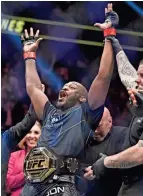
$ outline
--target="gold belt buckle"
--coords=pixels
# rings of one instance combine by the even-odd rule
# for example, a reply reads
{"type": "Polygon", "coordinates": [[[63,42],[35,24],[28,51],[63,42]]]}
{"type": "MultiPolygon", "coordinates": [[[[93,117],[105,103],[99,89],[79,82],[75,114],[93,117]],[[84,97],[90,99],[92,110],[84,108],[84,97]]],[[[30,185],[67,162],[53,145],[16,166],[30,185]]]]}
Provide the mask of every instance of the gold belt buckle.
{"type": "Polygon", "coordinates": [[[56,163],[57,157],[51,152],[44,147],[41,147],[37,148],[33,148],[26,157],[24,164],[24,172],[26,179],[32,183],[42,182],[43,181],[47,178],[50,177],[53,172],[57,169],[56,167],[56,163]]]}

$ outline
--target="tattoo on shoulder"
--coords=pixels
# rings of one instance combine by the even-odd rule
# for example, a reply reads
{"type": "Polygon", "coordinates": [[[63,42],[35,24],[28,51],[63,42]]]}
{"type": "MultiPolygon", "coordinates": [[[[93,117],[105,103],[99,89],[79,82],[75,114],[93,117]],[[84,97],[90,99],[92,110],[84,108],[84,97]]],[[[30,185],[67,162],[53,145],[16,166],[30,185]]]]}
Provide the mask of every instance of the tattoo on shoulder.
{"type": "Polygon", "coordinates": [[[139,140],[138,145],[138,147],[143,147],[143,140],[139,140]]]}
{"type": "Polygon", "coordinates": [[[121,169],[125,168],[129,168],[133,167],[137,165],[135,162],[124,162],[112,160],[109,160],[108,163],[109,166],[110,164],[110,168],[123,168],[121,169]]]}

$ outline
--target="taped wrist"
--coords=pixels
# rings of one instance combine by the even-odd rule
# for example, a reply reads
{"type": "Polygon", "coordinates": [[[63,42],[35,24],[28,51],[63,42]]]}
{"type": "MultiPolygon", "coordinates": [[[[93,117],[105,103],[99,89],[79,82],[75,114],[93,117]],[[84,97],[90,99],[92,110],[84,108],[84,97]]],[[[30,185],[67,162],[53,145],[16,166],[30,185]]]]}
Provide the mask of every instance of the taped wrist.
{"type": "Polygon", "coordinates": [[[114,38],[116,37],[111,36],[107,36],[106,39],[111,41],[113,49],[113,50],[116,56],[121,50],[123,50],[123,49],[118,40],[119,39],[114,38]]]}
{"type": "Polygon", "coordinates": [[[24,60],[30,59],[32,59],[36,60],[36,53],[34,52],[26,52],[23,54],[24,60]]]}
{"type": "Polygon", "coordinates": [[[114,28],[108,28],[104,30],[104,37],[111,36],[116,36],[116,29],[114,28]]]}

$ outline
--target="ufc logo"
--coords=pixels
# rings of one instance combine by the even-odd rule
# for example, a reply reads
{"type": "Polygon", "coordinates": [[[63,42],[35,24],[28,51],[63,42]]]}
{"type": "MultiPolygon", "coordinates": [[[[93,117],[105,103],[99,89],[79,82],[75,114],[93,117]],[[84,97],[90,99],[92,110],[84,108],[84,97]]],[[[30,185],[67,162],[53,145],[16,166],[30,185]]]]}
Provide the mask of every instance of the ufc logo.
{"type": "Polygon", "coordinates": [[[46,161],[44,160],[30,160],[29,162],[28,160],[27,167],[25,168],[29,169],[42,168],[44,167],[44,164],[42,164],[46,161]]]}

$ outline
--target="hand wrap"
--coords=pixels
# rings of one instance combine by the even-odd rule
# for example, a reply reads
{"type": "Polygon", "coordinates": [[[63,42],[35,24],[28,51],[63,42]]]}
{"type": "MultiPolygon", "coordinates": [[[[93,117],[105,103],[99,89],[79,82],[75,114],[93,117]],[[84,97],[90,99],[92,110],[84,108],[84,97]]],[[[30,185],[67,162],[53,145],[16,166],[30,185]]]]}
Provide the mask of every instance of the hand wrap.
{"type": "Polygon", "coordinates": [[[108,36],[107,38],[106,36],[106,39],[111,41],[114,53],[116,56],[122,49],[123,51],[123,49],[118,40],[117,38],[116,40],[116,38],[112,36],[108,36]]]}
{"type": "Polygon", "coordinates": [[[119,22],[119,18],[117,13],[113,11],[109,12],[107,12],[105,18],[106,16],[105,21],[105,23],[109,23],[109,22],[113,25],[111,27],[104,30],[104,37],[111,36],[116,36],[116,31],[115,27],[117,26],[119,22]]]}
{"type": "Polygon", "coordinates": [[[104,175],[106,168],[104,165],[104,160],[106,157],[107,156],[101,153],[100,154],[101,158],[96,161],[93,165],[92,168],[93,172],[93,176],[94,174],[98,180],[101,176],[103,176],[104,175]]]}
{"type": "MultiPolygon", "coordinates": [[[[39,37],[34,38],[34,36],[29,36],[29,38],[25,38],[24,40],[21,40],[21,42],[23,46],[28,45],[30,45],[36,42],[39,38],[39,37]]],[[[28,51],[30,52],[24,52],[23,56],[25,60],[30,59],[32,59],[36,60],[36,52],[32,52],[28,51]]]]}

